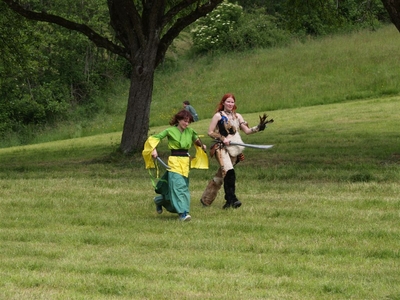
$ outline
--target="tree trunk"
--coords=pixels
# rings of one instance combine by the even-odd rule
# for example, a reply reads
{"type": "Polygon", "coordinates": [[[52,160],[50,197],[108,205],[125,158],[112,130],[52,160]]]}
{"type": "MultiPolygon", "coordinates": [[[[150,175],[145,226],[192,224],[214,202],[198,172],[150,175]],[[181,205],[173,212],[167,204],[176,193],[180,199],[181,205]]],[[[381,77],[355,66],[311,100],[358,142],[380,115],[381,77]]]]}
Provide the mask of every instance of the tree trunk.
{"type": "Polygon", "coordinates": [[[142,150],[144,143],[148,136],[149,124],[150,108],[152,97],[154,77],[155,67],[155,62],[157,51],[157,46],[152,46],[142,51],[137,60],[142,63],[135,63],[131,77],[131,81],[129,93],[128,102],[124,124],[121,141],[120,150],[125,154],[133,154],[142,150]]]}
{"type": "Polygon", "coordinates": [[[169,1],[163,0],[151,1],[107,0],[110,17],[109,24],[113,27],[115,37],[120,43],[111,42],[109,33],[102,36],[86,24],[77,23],[57,15],[47,13],[46,4],[36,7],[37,11],[31,9],[29,5],[20,4],[19,0],[2,0],[11,9],[28,19],[56,24],[65,28],[79,32],[85,35],[99,47],[103,48],[128,60],[133,68],[127,108],[120,146],[120,150],[125,154],[137,153],[143,149],[144,142],[147,138],[149,126],[150,106],[152,98],[154,74],[156,67],[163,59],[168,48],[183,29],[208,13],[224,0],[189,0],[169,1]]]}
{"type": "Polygon", "coordinates": [[[400,32],[400,1],[398,0],[381,0],[385,8],[388,12],[392,22],[396,27],[399,32],[400,32]]]}

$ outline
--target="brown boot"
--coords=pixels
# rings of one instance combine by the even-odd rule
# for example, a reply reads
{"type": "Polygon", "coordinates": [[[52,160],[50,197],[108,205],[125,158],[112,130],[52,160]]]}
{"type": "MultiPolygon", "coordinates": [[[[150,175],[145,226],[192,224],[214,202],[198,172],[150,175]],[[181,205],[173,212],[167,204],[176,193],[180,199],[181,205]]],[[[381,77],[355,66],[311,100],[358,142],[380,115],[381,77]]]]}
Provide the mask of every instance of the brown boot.
{"type": "Polygon", "coordinates": [[[203,206],[209,206],[212,204],[216,197],[223,183],[223,179],[219,177],[215,177],[211,180],[210,180],[205,190],[202,195],[201,199],[200,200],[203,206]]]}

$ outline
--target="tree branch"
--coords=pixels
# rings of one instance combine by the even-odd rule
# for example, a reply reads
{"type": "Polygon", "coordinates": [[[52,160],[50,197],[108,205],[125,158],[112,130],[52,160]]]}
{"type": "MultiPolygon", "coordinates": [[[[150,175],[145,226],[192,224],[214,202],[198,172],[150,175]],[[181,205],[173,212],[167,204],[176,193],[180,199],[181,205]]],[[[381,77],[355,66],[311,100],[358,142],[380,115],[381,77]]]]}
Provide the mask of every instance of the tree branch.
{"type": "MultiPolygon", "coordinates": [[[[222,0],[210,0],[204,4],[199,6],[193,11],[189,14],[177,20],[161,39],[160,42],[157,55],[156,66],[162,61],[167,50],[173,41],[180,33],[184,28],[191,24],[198,19],[206,15],[214,9],[214,8],[224,1],[222,0]]],[[[163,23],[165,24],[172,20],[172,18],[178,14],[183,10],[192,4],[196,3],[199,0],[190,0],[186,1],[182,1],[177,5],[169,10],[165,15],[163,23]]]]}
{"type": "Polygon", "coordinates": [[[3,2],[7,4],[10,9],[28,19],[50,23],[58,25],[74,31],[77,31],[85,35],[95,44],[99,47],[104,48],[118,55],[129,59],[129,53],[123,48],[114,43],[106,38],[102,36],[86,25],[70,21],[61,17],[43,12],[36,12],[26,9],[16,2],[12,0],[3,0],[3,2]]]}
{"type": "MultiPolygon", "coordinates": [[[[170,22],[176,16],[183,10],[193,4],[197,2],[197,3],[200,1],[196,0],[189,0],[187,1],[182,1],[180,2],[169,10],[164,16],[162,25],[164,26],[170,22]]],[[[216,0],[212,1],[213,2],[216,0]]],[[[223,1],[218,1],[221,2],[223,1]]]]}

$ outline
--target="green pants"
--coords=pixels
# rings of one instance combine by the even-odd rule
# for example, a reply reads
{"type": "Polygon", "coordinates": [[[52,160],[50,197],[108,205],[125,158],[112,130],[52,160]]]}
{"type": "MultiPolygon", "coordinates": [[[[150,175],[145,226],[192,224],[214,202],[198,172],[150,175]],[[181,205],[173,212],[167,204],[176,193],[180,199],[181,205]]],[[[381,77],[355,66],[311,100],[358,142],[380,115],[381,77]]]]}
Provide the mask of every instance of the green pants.
{"type": "Polygon", "coordinates": [[[164,186],[158,189],[160,196],[155,197],[154,202],[155,200],[156,205],[161,205],[168,211],[172,213],[176,213],[180,214],[185,212],[189,213],[190,209],[189,178],[185,177],[180,174],[172,172],[167,171],[168,175],[162,177],[164,181],[160,183],[164,186]]]}

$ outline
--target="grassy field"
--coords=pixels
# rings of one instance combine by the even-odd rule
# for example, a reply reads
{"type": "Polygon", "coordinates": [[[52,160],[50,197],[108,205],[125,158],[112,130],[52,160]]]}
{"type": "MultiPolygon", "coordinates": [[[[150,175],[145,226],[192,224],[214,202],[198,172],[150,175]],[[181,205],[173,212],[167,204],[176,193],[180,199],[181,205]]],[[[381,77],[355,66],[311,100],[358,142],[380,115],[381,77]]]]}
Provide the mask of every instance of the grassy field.
{"type": "MultiPolygon", "coordinates": [[[[400,149],[398,77],[390,65],[399,63],[377,50],[375,66],[386,80],[378,81],[378,75],[370,74],[374,64],[367,59],[357,68],[367,70],[363,75],[342,71],[350,62],[333,50],[339,38],[346,45],[344,36],[295,46],[294,56],[317,49],[311,57],[331,46],[332,59],[337,68],[330,80],[323,70],[312,80],[313,72],[304,72],[304,78],[285,87],[281,78],[276,88],[290,99],[280,107],[277,99],[256,110],[260,97],[252,97],[272,84],[264,81],[243,83],[236,77],[229,83],[223,80],[210,88],[205,69],[188,69],[188,75],[182,77],[183,70],[175,70],[183,79],[197,72],[204,92],[193,91],[198,99],[209,99],[197,107],[204,114],[201,120],[191,125],[201,134],[206,134],[209,122],[205,112],[210,114],[224,90],[240,86],[238,101],[239,110],[251,125],[256,124],[260,113],[266,111],[275,121],[264,132],[242,138],[247,143],[275,145],[269,150],[245,149],[245,160],[237,166],[237,195],[244,205],[236,210],[222,210],[223,194],[219,195],[212,207],[202,208],[199,199],[207,183],[217,168],[216,161],[210,160],[210,170],[192,170],[190,180],[192,222],[180,223],[175,215],[167,213],[157,214],[152,200],[155,195],[148,170],[145,170],[141,156],[123,157],[116,152],[122,133],[118,131],[87,136],[83,127],[73,134],[77,138],[0,149],[0,299],[270,299],[400,299],[400,226],[400,149]],[[331,85],[322,93],[323,80],[331,85]]],[[[166,126],[161,116],[174,108],[174,104],[161,111],[157,107],[162,92],[157,87],[150,133],[157,132],[166,126]]],[[[168,102],[176,88],[178,107],[184,94],[182,87],[189,83],[166,83],[166,76],[157,84],[162,85],[168,102]]],[[[114,127],[118,118],[116,114],[97,126],[93,125],[93,134],[114,127]]],[[[379,48],[385,53],[392,42],[392,29],[385,28],[379,38],[386,34],[388,42],[379,48]]],[[[280,64],[285,62],[285,49],[267,50],[268,56],[281,55],[280,64]]],[[[159,154],[166,159],[168,152],[165,141],[159,147],[159,154]]],[[[210,62],[209,70],[227,70],[210,62]]],[[[290,81],[294,73],[287,69],[286,79],[290,81]]],[[[312,63],[304,57],[303,65],[311,67],[312,63]]],[[[234,65],[234,55],[226,59],[234,65]]],[[[315,71],[322,68],[316,61],[315,71]]],[[[360,46],[360,57],[366,50],[360,46]]],[[[202,139],[207,144],[211,141],[206,137],[202,139]]]]}
{"type": "MultiPolygon", "coordinates": [[[[180,223],[175,215],[167,213],[157,216],[152,200],[154,194],[149,176],[140,157],[126,158],[113,154],[121,134],[116,133],[0,150],[1,217],[0,222],[0,299],[320,299],[400,299],[400,259],[400,229],[398,224],[400,207],[400,157],[397,113],[400,107],[400,98],[394,97],[312,107],[277,110],[270,115],[277,121],[264,132],[244,138],[246,142],[276,145],[269,151],[246,150],[246,160],[237,167],[239,197],[244,204],[239,210],[222,211],[223,198],[220,194],[213,206],[205,209],[200,206],[198,199],[216,167],[215,161],[210,161],[210,170],[193,170],[191,174],[192,207],[190,223],[180,223]]],[[[208,122],[204,120],[192,125],[200,132],[205,129],[208,122]]],[[[259,114],[245,114],[246,119],[254,124],[259,114]]],[[[167,156],[165,142],[160,148],[160,155],[167,156]]]]}

